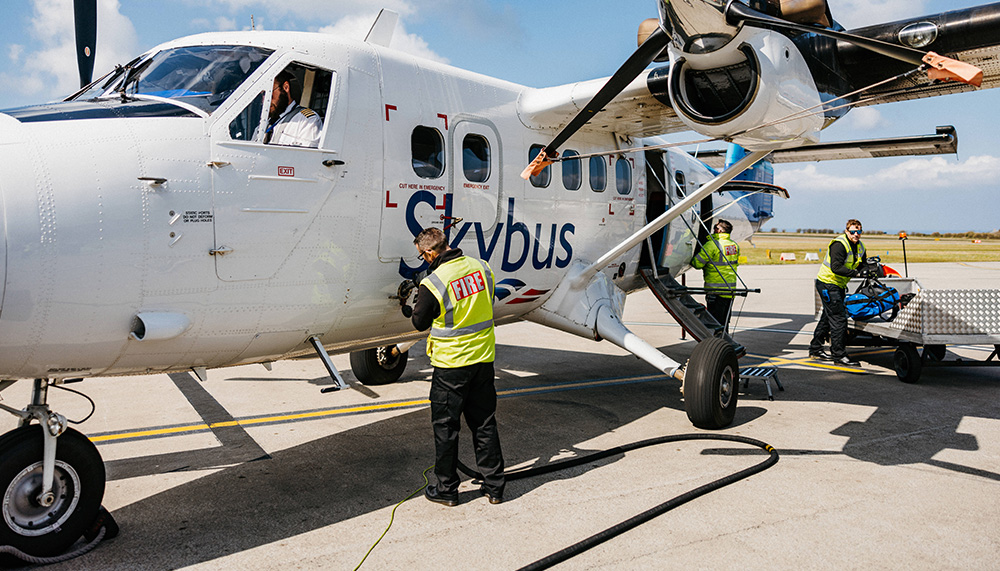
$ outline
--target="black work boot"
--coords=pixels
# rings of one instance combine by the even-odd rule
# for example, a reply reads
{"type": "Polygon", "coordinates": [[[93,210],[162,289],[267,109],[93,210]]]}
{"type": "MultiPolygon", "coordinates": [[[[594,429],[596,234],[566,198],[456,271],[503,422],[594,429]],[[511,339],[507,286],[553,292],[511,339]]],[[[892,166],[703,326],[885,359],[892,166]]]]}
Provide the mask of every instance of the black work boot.
{"type": "Polygon", "coordinates": [[[425,488],[424,493],[425,497],[430,501],[452,507],[457,506],[459,503],[457,493],[443,493],[438,491],[436,485],[429,485],[425,488]]]}

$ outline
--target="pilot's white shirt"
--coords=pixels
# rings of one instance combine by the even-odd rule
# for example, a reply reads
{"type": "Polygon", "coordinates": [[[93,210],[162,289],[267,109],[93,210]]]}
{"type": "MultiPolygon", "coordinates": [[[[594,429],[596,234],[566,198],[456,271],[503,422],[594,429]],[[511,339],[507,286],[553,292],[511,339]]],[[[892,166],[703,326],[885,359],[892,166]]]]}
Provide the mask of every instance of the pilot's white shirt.
{"type": "Polygon", "coordinates": [[[294,100],[286,109],[282,115],[273,126],[269,144],[289,146],[318,147],[323,125],[322,120],[319,115],[310,109],[299,106],[294,100]]]}

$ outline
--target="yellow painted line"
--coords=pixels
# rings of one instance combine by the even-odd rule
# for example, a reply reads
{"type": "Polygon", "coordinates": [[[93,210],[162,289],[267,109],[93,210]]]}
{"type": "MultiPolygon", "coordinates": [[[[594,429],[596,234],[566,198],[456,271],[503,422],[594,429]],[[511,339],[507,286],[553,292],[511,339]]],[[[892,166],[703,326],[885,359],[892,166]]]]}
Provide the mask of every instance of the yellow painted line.
{"type": "Polygon", "coordinates": [[[104,442],[117,440],[174,434],[205,430],[209,429],[209,424],[198,424],[196,425],[173,427],[161,429],[147,430],[121,434],[113,434],[88,437],[92,442],[104,442]]]}
{"type": "MultiPolygon", "coordinates": [[[[89,437],[92,442],[112,442],[139,438],[185,434],[212,429],[239,426],[246,426],[311,419],[356,413],[373,412],[430,405],[428,398],[407,401],[312,411],[307,412],[219,422],[209,424],[205,423],[159,429],[142,430],[117,434],[100,435],[89,437]]],[[[662,378],[663,374],[643,376],[552,385],[498,391],[498,396],[526,395],[541,392],[586,388],[625,382],[637,382],[662,378]]]]}
{"type": "MultiPolygon", "coordinates": [[[[826,364],[822,362],[814,361],[808,356],[795,358],[758,355],[748,353],[748,356],[762,359],[766,359],[765,364],[772,364],[776,366],[787,365],[799,365],[803,366],[848,372],[868,372],[863,369],[843,367],[835,365],[826,364]]],[[[882,354],[894,351],[894,349],[878,349],[878,350],[854,353],[856,355],[869,355],[882,354]]]]}

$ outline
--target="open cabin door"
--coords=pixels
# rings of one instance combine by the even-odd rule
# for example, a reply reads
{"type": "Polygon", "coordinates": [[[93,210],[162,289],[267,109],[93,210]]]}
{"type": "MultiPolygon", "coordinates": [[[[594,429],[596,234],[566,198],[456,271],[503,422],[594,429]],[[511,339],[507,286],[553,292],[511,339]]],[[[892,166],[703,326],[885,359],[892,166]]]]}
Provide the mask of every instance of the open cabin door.
{"type": "Polygon", "coordinates": [[[296,61],[271,66],[227,113],[213,125],[210,163],[213,168],[215,247],[217,277],[225,281],[267,279],[274,275],[300,240],[333,190],[339,175],[335,137],[328,125],[333,114],[331,93],[337,93],[337,75],[330,71],[296,61]],[[264,143],[267,120],[275,74],[285,69],[292,70],[302,87],[300,104],[320,116],[324,121],[318,148],[279,145],[274,142],[264,143]]]}
{"type": "MultiPolygon", "coordinates": [[[[670,160],[670,153],[658,150],[646,151],[647,197],[647,206],[646,211],[647,221],[652,221],[709,179],[692,170],[685,170],[683,162],[670,160]]],[[[699,206],[689,210],[670,222],[668,226],[649,239],[657,268],[668,269],[675,275],[687,266],[694,254],[699,233],[699,206]]],[[[649,259],[649,245],[644,247],[641,265],[652,265],[649,259]]]]}

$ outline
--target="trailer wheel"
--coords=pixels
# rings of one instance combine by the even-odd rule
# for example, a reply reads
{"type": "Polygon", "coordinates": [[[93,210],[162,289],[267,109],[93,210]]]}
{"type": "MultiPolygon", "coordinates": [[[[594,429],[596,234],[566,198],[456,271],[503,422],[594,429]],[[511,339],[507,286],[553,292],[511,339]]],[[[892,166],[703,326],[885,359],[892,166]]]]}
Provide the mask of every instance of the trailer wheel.
{"type": "Polygon", "coordinates": [[[400,378],[406,366],[408,356],[408,352],[403,353],[392,356],[391,350],[395,345],[389,345],[350,353],[350,361],[353,373],[363,385],[381,385],[393,383],[400,378]]]}
{"type": "Polygon", "coordinates": [[[935,361],[939,362],[944,360],[947,350],[946,345],[925,345],[923,349],[923,355],[931,357],[935,361]]]}
{"type": "Polygon", "coordinates": [[[737,406],[739,375],[738,358],[730,343],[720,338],[711,337],[704,340],[696,346],[689,360],[684,382],[684,396],[686,413],[693,425],[699,428],[715,430],[725,428],[733,422],[737,406]]]}
{"type": "Polygon", "coordinates": [[[894,368],[898,378],[905,383],[916,383],[919,379],[921,373],[922,365],[921,357],[917,350],[915,345],[907,343],[899,346],[894,353],[894,368]]]}

